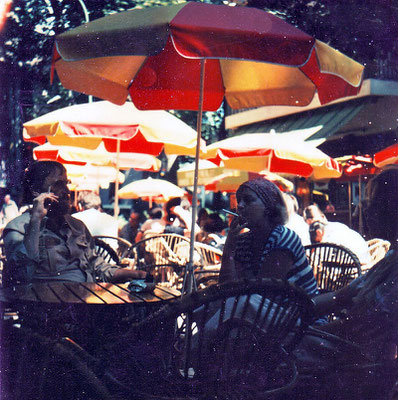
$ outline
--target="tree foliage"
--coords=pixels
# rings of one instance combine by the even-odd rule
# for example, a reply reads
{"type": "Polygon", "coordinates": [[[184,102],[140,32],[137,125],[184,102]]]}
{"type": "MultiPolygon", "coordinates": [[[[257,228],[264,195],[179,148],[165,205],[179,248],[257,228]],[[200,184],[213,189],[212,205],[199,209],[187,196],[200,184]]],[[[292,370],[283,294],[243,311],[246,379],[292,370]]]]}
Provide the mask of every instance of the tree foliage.
{"type": "MultiPolygon", "coordinates": [[[[64,89],[59,82],[50,83],[50,74],[51,60],[55,35],[82,24],[86,20],[80,0],[13,0],[4,28],[0,33],[0,72],[7,87],[3,89],[2,98],[13,96],[7,101],[12,101],[15,109],[20,111],[20,115],[7,117],[6,106],[0,118],[10,118],[3,126],[0,138],[0,152],[3,159],[2,149],[9,147],[15,152],[15,159],[19,159],[23,151],[18,149],[21,144],[22,122],[58,108],[87,101],[87,96],[64,89]],[[4,132],[4,126],[13,132],[4,132]]],[[[368,65],[387,58],[392,62],[396,61],[398,29],[398,5],[391,0],[380,0],[376,1],[362,0],[229,0],[248,7],[256,7],[271,12],[364,64],[368,65]]],[[[84,0],[91,20],[128,9],[157,6],[181,2],[183,0],[84,0]]],[[[223,136],[223,107],[216,113],[204,113],[202,137],[211,142],[223,136]]],[[[173,112],[195,128],[196,124],[196,113],[180,111],[173,112]]],[[[223,3],[223,0],[203,0],[209,3],[223,3]]]]}

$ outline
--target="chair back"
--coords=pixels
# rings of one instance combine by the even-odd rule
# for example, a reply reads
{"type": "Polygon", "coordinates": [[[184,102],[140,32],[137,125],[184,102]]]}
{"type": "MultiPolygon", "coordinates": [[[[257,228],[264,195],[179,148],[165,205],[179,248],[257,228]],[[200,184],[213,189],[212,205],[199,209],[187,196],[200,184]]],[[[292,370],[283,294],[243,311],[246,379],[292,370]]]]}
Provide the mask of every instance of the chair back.
{"type": "Polygon", "coordinates": [[[129,250],[132,245],[132,243],[125,239],[117,237],[109,236],[94,236],[94,239],[98,239],[108,244],[117,254],[120,260],[128,256],[129,250]]]}
{"type": "Polygon", "coordinates": [[[165,283],[172,287],[177,287],[182,283],[184,268],[189,259],[189,253],[184,250],[189,247],[189,239],[181,235],[175,234],[164,234],[154,234],[132,245],[129,251],[128,257],[136,260],[136,268],[150,272],[155,278],[156,283],[165,283]],[[182,247],[184,251],[179,251],[182,247]]]}
{"type": "Polygon", "coordinates": [[[313,270],[316,281],[321,292],[329,292],[334,291],[347,285],[355,278],[361,274],[361,265],[357,256],[350,250],[342,246],[330,243],[319,243],[305,246],[305,252],[309,262],[313,270]]]}
{"type": "Polygon", "coordinates": [[[95,247],[96,254],[104,259],[105,262],[112,264],[118,264],[120,263],[120,259],[116,251],[107,243],[103,240],[98,237],[94,237],[95,247]]]}
{"type": "Polygon", "coordinates": [[[221,265],[222,254],[222,250],[216,248],[210,245],[203,243],[199,242],[195,242],[195,253],[197,256],[197,260],[195,263],[196,268],[194,272],[195,274],[197,286],[198,288],[203,289],[208,286],[214,284],[218,283],[218,281],[221,265]]]}
{"type": "Polygon", "coordinates": [[[367,265],[362,267],[362,272],[365,273],[370,269],[382,259],[383,259],[389,250],[391,243],[386,240],[376,238],[370,240],[365,243],[367,243],[370,256],[371,260],[367,265]]]}
{"type": "Polygon", "coordinates": [[[221,263],[222,254],[223,254],[222,250],[216,248],[210,245],[203,243],[199,242],[195,242],[194,247],[196,251],[200,256],[200,266],[205,267],[210,267],[219,266],[221,263]]]}
{"type": "Polygon", "coordinates": [[[134,326],[132,330],[144,339],[157,342],[158,348],[149,350],[148,346],[141,343],[139,336],[129,341],[153,356],[153,370],[148,365],[143,377],[154,381],[134,385],[159,398],[184,398],[257,399],[288,390],[294,385],[297,375],[294,357],[290,354],[304,334],[306,328],[313,321],[313,308],[309,297],[301,290],[281,280],[261,279],[263,280],[247,280],[211,286],[204,290],[185,295],[134,326]],[[148,332],[153,332],[152,337],[148,338],[148,332]]]}

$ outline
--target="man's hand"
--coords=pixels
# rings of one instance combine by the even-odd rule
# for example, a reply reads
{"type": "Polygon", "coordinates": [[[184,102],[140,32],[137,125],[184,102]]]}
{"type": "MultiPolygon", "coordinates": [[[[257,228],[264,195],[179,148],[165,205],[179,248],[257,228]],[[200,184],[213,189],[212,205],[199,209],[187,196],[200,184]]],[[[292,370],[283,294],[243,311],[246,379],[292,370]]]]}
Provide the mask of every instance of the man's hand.
{"type": "Polygon", "coordinates": [[[33,201],[32,216],[37,218],[42,219],[47,215],[48,211],[48,205],[52,202],[58,202],[58,195],[57,197],[54,193],[48,192],[44,192],[46,193],[37,194],[33,201]]]}

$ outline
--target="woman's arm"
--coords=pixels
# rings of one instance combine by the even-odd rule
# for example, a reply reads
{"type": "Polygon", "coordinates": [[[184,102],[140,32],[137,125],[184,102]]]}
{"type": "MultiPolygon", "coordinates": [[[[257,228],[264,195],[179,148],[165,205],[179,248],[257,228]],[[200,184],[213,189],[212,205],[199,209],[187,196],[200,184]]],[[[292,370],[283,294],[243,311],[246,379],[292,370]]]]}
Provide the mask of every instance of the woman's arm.
{"type": "Polygon", "coordinates": [[[356,279],[346,286],[334,292],[320,294],[313,299],[315,307],[315,312],[316,316],[322,316],[327,315],[333,312],[337,312],[349,307],[352,303],[354,298],[358,293],[360,289],[361,279],[356,279]]]}

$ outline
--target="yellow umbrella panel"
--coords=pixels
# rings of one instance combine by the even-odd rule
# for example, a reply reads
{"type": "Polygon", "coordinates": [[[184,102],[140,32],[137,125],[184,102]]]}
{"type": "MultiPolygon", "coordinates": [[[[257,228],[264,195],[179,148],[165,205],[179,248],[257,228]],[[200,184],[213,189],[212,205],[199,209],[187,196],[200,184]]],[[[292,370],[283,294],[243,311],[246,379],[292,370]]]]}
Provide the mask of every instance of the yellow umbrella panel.
{"type": "MultiPolygon", "coordinates": [[[[47,141],[54,145],[81,147],[89,149],[96,149],[102,142],[107,151],[116,153],[118,144],[120,154],[129,152],[149,154],[157,156],[163,151],[167,154],[188,155],[195,156],[196,140],[196,131],[179,119],[168,112],[155,110],[144,111],[138,110],[130,101],[120,106],[105,101],[74,105],[56,110],[24,123],[23,135],[25,140],[43,144],[47,141]]],[[[205,143],[202,139],[201,144],[202,151],[205,151],[205,143]]]]}

